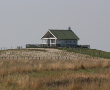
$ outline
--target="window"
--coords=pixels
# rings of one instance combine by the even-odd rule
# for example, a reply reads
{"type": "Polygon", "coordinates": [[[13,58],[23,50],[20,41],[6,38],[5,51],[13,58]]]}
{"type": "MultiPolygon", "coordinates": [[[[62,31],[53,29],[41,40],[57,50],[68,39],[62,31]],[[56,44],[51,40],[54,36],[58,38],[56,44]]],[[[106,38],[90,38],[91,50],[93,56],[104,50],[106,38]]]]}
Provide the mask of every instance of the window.
{"type": "Polygon", "coordinates": [[[53,39],[52,38],[51,43],[55,43],[55,40],[53,39]]]}
{"type": "Polygon", "coordinates": [[[71,41],[70,42],[71,44],[71,41]]]}

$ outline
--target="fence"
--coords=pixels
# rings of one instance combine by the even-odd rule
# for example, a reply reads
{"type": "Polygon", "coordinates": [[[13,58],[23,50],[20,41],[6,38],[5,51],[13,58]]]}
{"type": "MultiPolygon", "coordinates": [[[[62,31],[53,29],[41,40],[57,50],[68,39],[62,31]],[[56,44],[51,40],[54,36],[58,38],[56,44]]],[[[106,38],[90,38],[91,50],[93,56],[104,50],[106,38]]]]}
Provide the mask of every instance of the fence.
{"type": "Polygon", "coordinates": [[[107,52],[99,50],[86,48],[62,48],[60,49],[66,50],[72,52],[83,54],[89,55],[93,57],[107,58],[110,59],[110,52],[107,52]]]}
{"type": "Polygon", "coordinates": [[[68,57],[64,58],[58,57],[49,57],[51,58],[43,57],[0,57],[0,59],[5,59],[3,60],[7,59],[10,60],[14,59],[12,60],[19,59],[27,60],[25,59],[30,60],[44,60],[48,59],[49,60],[71,60],[82,59],[80,60],[85,59],[87,59],[85,60],[90,59],[103,59],[101,58],[96,57],[90,58],[92,57],[87,58],[89,57],[83,58],[72,58],[68,57]]]}
{"type": "Polygon", "coordinates": [[[43,47],[43,45],[41,44],[26,44],[26,48],[34,48],[39,47],[43,47]]]}

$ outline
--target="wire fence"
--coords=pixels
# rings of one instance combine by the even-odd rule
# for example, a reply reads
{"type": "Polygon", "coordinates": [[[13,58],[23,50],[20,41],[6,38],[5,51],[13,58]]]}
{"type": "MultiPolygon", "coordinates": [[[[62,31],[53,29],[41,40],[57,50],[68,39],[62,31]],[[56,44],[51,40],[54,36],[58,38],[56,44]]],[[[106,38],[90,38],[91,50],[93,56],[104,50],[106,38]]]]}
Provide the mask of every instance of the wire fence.
{"type": "Polygon", "coordinates": [[[99,50],[86,48],[62,48],[60,49],[66,50],[72,52],[83,54],[84,54],[94,57],[105,58],[110,59],[110,52],[107,52],[99,50]]]}

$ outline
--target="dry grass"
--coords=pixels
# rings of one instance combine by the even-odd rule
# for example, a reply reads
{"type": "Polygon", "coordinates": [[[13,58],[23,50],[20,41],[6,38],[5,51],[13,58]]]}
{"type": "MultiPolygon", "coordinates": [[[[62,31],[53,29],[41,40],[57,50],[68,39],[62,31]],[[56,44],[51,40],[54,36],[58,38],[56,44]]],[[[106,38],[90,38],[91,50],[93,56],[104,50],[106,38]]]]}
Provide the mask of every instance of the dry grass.
{"type": "Polygon", "coordinates": [[[110,60],[106,59],[104,60],[90,59],[92,60],[0,60],[0,90],[40,90],[106,90],[104,89],[109,90],[110,86],[109,87],[110,79],[110,60]],[[91,71],[86,71],[89,70],[91,71]]]}
{"type": "MultiPolygon", "coordinates": [[[[61,60],[64,59],[62,60],[67,60],[82,59],[93,59],[93,57],[91,56],[78,53],[70,52],[63,50],[61,50],[50,48],[51,49],[47,48],[43,48],[39,49],[41,48],[33,49],[28,49],[30,48],[26,49],[22,49],[18,50],[20,49],[4,50],[0,51],[0,59],[14,59],[12,58],[17,59],[17,58],[21,59],[25,59],[23,58],[28,59],[37,59],[35,58],[39,59],[39,56],[42,60],[43,58],[46,59],[50,59],[59,60],[57,59],[61,60]]],[[[99,57],[94,57],[95,59],[99,57]]],[[[100,59],[102,59],[101,57],[100,59]]]]}

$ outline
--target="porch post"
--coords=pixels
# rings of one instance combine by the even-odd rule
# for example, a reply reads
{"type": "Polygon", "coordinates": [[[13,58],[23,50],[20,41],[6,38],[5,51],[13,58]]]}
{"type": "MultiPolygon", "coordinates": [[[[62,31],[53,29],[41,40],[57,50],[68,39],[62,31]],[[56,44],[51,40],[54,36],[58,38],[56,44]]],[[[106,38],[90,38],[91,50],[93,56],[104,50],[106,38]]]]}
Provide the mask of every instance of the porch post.
{"type": "Polygon", "coordinates": [[[47,39],[47,47],[49,43],[49,39],[47,39]]]}
{"type": "Polygon", "coordinates": [[[51,46],[51,38],[50,40],[50,48],[51,46]]]}
{"type": "Polygon", "coordinates": [[[55,40],[55,47],[56,45],[56,38],[55,40]]]}

